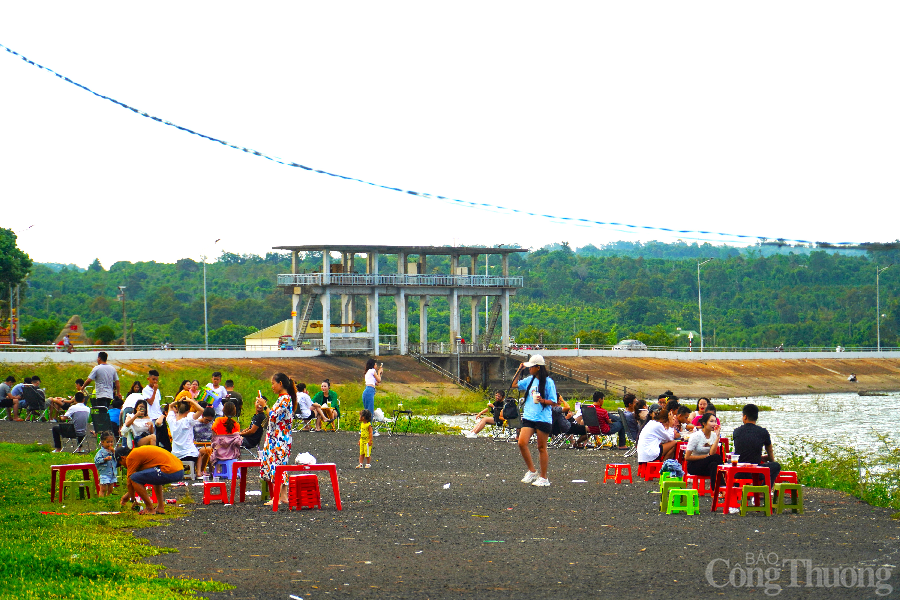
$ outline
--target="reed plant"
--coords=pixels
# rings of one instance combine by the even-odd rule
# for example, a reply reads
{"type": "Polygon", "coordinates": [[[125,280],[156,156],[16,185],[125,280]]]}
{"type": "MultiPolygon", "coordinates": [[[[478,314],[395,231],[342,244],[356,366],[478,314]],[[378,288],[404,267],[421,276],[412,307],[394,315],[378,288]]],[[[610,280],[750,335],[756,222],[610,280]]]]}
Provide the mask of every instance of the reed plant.
{"type": "Polygon", "coordinates": [[[889,507],[900,511],[900,452],[895,441],[889,435],[872,432],[879,441],[879,447],[874,451],[862,451],[857,448],[834,443],[833,441],[804,438],[788,443],[787,458],[781,461],[782,469],[797,472],[800,483],[807,486],[832,489],[849,493],[874,506],[889,507]]]}

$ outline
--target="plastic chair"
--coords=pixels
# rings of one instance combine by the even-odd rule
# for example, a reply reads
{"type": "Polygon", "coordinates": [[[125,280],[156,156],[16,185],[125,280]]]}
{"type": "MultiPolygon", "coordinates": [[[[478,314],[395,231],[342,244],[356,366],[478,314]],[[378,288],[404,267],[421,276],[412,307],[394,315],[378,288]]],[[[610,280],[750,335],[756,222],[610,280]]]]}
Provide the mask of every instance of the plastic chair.
{"type": "Polygon", "coordinates": [[[603,481],[604,483],[608,480],[612,480],[617,484],[618,484],[627,479],[627,483],[632,483],[631,464],[606,464],[604,477],[603,481]]]}
{"type": "Polygon", "coordinates": [[[653,479],[660,479],[660,472],[663,463],[660,461],[652,461],[654,462],[643,463],[643,474],[639,474],[646,480],[644,481],[649,481],[653,479]]]}
{"type": "Polygon", "coordinates": [[[220,500],[226,504],[232,504],[228,489],[229,483],[225,481],[204,481],[204,491],[203,502],[206,506],[212,501],[216,501],[220,500]]]}
{"type": "Polygon", "coordinates": [[[216,462],[212,470],[212,477],[225,478],[230,481],[232,477],[232,466],[235,461],[236,460],[233,459],[229,460],[221,460],[216,462]]]}
{"type": "Polygon", "coordinates": [[[696,489],[690,488],[676,488],[669,491],[666,514],[671,514],[679,512],[684,512],[689,515],[695,515],[699,514],[699,495],[696,489]]]}
{"type": "Polygon", "coordinates": [[[187,461],[183,460],[181,461],[183,468],[186,472],[188,477],[192,480],[196,480],[196,475],[195,471],[196,463],[193,461],[187,461]]]}
{"type": "Polygon", "coordinates": [[[660,512],[667,510],[670,494],[673,489],[687,489],[685,481],[670,478],[662,480],[660,504],[660,512]]]}
{"type": "Polygon", "coordinates": [[[790,510],[795,514],[804,514],[803,503],[803,486],[799,484],[783,482],[774,484],[774,491],[773,495],[776,499],[774,505],[776,514],[780,514],[786,509],[790,510]],[[787,491],[791,493],[791,503],[784,502],[787,491]]]}
{"type": "Polygon", "coordinates": [[[744,516],[749,512],[762,512],[768,517],[771,513],[771,502],[769,494],[770,492],[769,487],[764,485],[744,485],[741,490],[740,515],[744,516]],[[761,500],[758,505],[752,506],[749,503],[750,494],[761,500]]]}
{"type": "Polygon", "coordinates": [[[685,474],[685,480],[692,488],[697,490],[699,495],[702,496],[706,495],[711,496],[713,495],[713,489],[709,478],[705,476],[685,474]]]}
{"type": "Polygon", "coordinates": [[[317,474],[306,474],[289,477],[289,509],[316,508],[321,509],[321,500],[317,474]]]}

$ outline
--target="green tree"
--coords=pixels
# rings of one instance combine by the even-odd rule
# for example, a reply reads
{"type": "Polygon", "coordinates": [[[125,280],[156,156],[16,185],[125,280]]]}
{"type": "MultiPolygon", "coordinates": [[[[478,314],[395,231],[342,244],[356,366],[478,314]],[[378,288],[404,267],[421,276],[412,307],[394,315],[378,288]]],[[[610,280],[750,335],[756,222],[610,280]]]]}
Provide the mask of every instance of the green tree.
{"type": "Polygon", "coordinates": [[[210,344],[219,345],[243,345],[245,342],[244,337],[259,330],[255,327],[236,324],[226,320],[221,327],[210,331],[209,336],[210,344]]]}
{"type": "Polygon", "coordinates": [[[47,344],[52,342],[59,333],[63,325],[55,319],[38,319],[21,329],[26,340],[31,344],[47,344]]]}
{"type": "Polygon", "coordinates": [[[109,325],[101,325],[95,329],[92,335],[95,340],[100,340],[101,343],[105,345],[109,344],[118,337],[116,333],[109,325]]]}
{"type": "Polygon", "coordinates": [[[0,290],[5,291],[21,283],[29,274],[33,264],[29,256],[16,246],[17,237],[11,229],[0,228],[0,290]]]}

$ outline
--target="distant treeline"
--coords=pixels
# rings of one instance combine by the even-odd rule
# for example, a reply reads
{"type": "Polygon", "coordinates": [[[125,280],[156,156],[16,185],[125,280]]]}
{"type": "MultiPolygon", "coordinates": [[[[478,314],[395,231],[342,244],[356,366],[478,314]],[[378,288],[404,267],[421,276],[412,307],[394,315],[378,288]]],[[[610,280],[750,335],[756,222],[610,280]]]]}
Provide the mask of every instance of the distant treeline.
{"type": "MultiPolygon", "coordinates": [[[[583,343],[610,344],[624,338],[636,338],[653,345],[686,345],[686,339],[675,337],[676,328],[698,331],[697,261],[714,258],[701,268],[704,336],[706,345],[755,347],[790,346],[872,346],[876,345],[875,268],[900,261],[900,251],[827,250],[774,244],[740,248],[697,243],[621,242],[573,249],[565,242],[510,257],[510,274],[524,276],[526,285],[515,297],[511,312],[512,332],[518,343],[570,343],[579,336],[583,343]]],[[[122,336],[122,304],[117,300],[118,286],[125,285],[129,343],[203,343],[203,264],[185,258],[173,264],[150,262],[117,262],[106,269],[96,260],[86,271],[70,265],[35,264],[22,296],[23,332],[32,344],[49,341],[71,315],[80,315],[88,333],[105,342],[117,342],[122,336]]],[[[275,286],[277,274],[291,271],[287,254],[269,253],[265,257],[224,253],[207,267],[210,344],[240,344],[248,333],[290,318],[290,299],[275,286]]],[[[899,265],[881,274],[881,345],[898,346],[900,271],[899,265]]],[[[433,341],[449,340],[449,310],[446,300],[435,299],[429,312],[429,338],[433,341]]],[[[381,302],[381,332],[395,333],[395,303],[381,302]]],[[[301,257],[301,271],[321,271],[322,254],[309,253],[301,257]]],[[[449,258],[429,255],[429,272],[449,272],[449,258]]],[[[418,341],[418,303],[410,302],[410,338],[418,341]]],[[[462,301],[463,337],[469,338],[470,303],[462,301]]],[[[381,257],[380,272],[396,272],[396,257],[381,257]]],[[[499,259],[494,256],[487,272],[500,275],[499,259]]],[[[355,320],[364,322],[364,302],[360,302],[355,320]]],[[[483,300],[478,308],[483,328],[485,306],[483,300]]],[[[365,260],[358,259],[355,270],[364,271],[365,260]]],[[[340,313],[335,299],[333,323],[340,313]]],[[[483,257],[476,271],[486,272],[483,257]]],[[[312,317],[320,318],[321,308],[312,317]]]]}

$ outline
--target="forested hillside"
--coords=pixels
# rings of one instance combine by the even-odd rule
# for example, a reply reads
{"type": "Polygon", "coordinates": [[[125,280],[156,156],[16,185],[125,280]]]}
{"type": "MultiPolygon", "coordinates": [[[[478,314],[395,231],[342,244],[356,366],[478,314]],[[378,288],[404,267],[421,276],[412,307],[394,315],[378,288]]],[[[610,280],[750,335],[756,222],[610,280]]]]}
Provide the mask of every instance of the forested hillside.
{"type": "MultiPolygon", "coordinates": [[[[743,249],[708,245],[621,242],[599,247],[590,246],[574,250],[565,243],[511,257],[511,274],[525,277],[525,286],[515,298],[510,319],[517,342],[571,343],[578,336],[585,343],[612,343],[630,336],[654,345],[686,344],[673,336],[677,329],[698,330],[697,260],[715,258],[701,269],[704,330],[707,345],[757,347],[786,346],[872,346],[876,345],[875,269],[900,260],[897,250],[872,255],[857,251],[838,253],[781,247],[776,255],[766,247],[743,249]]],[[[121,340],[123,307],[116,297],[120,284],[126,286],[127,317],[134,344],[203,343],[203,265],[188,258],[174,264],[117,262],[106,269],[97,261],[85,271],[68,266],[35,264],[22,294],[22,330],[31,343],[46,342],[74,314],[80,315],[87,331],[103,341],[121,340]]],[[[224,253],[207,267],[210,343],[240,344],[244,335],[290,317],[290,299],[275,287],[276,275],[291,270],[288,255],[271,253],[264,257],[224,253]]],[[[900,327],[900,265],[881,274],[882,346],[897,346],[900,327]]],[[[440,298],[432,304],[429,321],[430,340],[448,340],[448,306],[440,298]]],[[[382,333],[395,333],[393,302],[382,302],[382,333]]],[[[305,255],[301,270],[314,271],[321,269],[322,255],[305,255]]],[[[411,339],[418,340],[418,302],[410,302],[411,339]]],[[[448,272],[446,259],[429,257],[429,270],[448,272]]],[[[381,272],[396,271],[395,257],[382,257],[381,272]]],[[[464,337],[469,330],[469,302],[462,302],[464,337]]],[[[499,275],[499,264],[490,264],[488,272],[499,275]]],[[[362,270],[365,260],[357,260],[357,271],[362,270]]],[[[485,306],[478,308],[483,321],[485,306]]]]}

